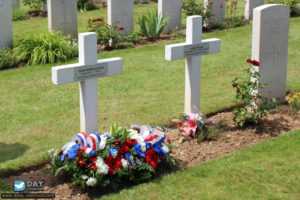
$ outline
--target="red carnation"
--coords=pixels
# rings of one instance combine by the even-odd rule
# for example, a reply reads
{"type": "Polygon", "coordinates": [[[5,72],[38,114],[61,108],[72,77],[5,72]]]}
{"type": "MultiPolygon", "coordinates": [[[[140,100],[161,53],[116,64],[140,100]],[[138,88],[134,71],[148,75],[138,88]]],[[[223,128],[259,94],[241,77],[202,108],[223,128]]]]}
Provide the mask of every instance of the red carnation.
{"type": "Polygon", "coordinates": [[[130,140],[130,141],[132,145],[133,145],[137,144],[137,140],[133,139],[130,140]]]}
{"type": "Polygon", "coordinates": [[[157,154],[151,149],[147,151],[146,154],[146,158],[145,158],[147,163],[153,167],[155,170],[157,167],[157,161],[158,163],[157,154]]]}
{"type": "Polygon", "coordinates": [[[118,156],[117,155],[114,159],[114,157],[110,155],[106,158],[105,162],[109,167],[109,174],[113,174],[115,170],[118,170],[122,165],[121,158],[118,156]]]}
{"type": "Polygon", "coordinates": [[[88,161],[93,162],[97,160],[97,155],[95,154],[88,159],[90,160],[88,161]]]}
{"type": "Polygon", "coordinates": [[[261,65],[260,64],[258,61],[254,60],[253,61],[253,65],[257,66],[261,65]]]}
{"type": "Polygon", "coordinates": [[[117,140],[113,142],[113,145],[118,146],[122,143],[118,140],[117,140]]]}
{"type": "Polygon", "coordinates": [[[124,27],[121,27],[118,29],[123,30],[124,30],[124,27]]]}
{"type": "Polygon", "coordinates": [[[98,167],[96,167],[96,163],[94,162],[90,164],[89,164],[88,168],[89,166],[89,170],[94,170],[98,167]]]}
{"type": "Polygon", "coordinates": [[[76,165],[81,165],[79,166],[83,167],[81,166],[86,164],[84,158],[82,157],[77,157],[76,163],[78,164],[76,165]]]}

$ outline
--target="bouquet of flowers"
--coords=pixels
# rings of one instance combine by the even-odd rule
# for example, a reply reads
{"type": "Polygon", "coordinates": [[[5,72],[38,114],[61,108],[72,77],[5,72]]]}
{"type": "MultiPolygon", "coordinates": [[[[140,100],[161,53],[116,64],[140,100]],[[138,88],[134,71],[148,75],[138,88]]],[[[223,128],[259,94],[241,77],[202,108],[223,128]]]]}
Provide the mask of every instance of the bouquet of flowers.
{"type": "Polygon", "coordinates": [[[159,166],[176,164],[176,162],[170,155],[170,144],[166,141],[166,136],[162,129],[158,127],[151,128],[149,125],[138,126],[133,124],[129,130],[123,127],[119,127],[115,124],[111,128],[109,132],[103,134],[93,133],[87,136],[84,132],[79,133],[74,136],[71,141],[67,143],[63,146],[61,151],[50,151],[51,163],[52,169],[56,176],[62,170],[71,175],[73,183],[79,184],[83,187],[88,186],[95,186],[100,185],[104,187],[108,185],[115,187],[124,180],[127,181],[139,182],[151,178],[159,166]]]}
{"type": "Polygon", "coordinates": [[[174,120],[175,123],[177,123],[177,127],[181,134],[185,136],[196,137],[201,141],[205,139],[214,139],[215,137],[215,133],[217,132],[213,132],[209,131],[209,128],[216,124],[216,123],[207,120],[205,116],[201,114],[189,113],[184,115],[183,114],[182,120],[174,120]]]}

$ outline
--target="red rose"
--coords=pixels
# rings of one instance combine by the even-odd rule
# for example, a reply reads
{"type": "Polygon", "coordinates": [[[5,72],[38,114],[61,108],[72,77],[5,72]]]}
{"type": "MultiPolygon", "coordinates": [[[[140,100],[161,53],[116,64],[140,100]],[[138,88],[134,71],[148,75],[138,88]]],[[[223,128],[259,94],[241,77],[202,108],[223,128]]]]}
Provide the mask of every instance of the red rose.
{"type": "Polygon", "coordinates": [[[123,30],[124,30],[124,27],[121,27],[118,29],[123,30]]]}
{"type": "Polygon", "coordinates": [[[167,141],[170,145],[171,141],[171,140],[168,136],[167,138],[167,141]]]}
{"type": "Polygon", "coordinates": [[[132,145],[138,144],[137,143],[137,141],[135,139],[131,139],[130,141],[132,145]]]}
{"type": "Polygon", "coordinates": [[[102,21],[102,18],[98,18],[97,21],[102,21]]]}
{"type": "Polygon", "coordinates": [[[93,162],[97,160],[97,155],[94,155],[90,157],[89,160],[91,162],[93,162]]]}
{"type": "Polygon", "coordinates": [[[157,161],[158,163],[157,154],[151,149],[147,151],[146,154],[146,159],[145,157],[146,162],[150,165],[155,169],[157,168],[157,161]]]}
{"type": "Polygon", "coordinates": [[[253,65],[258,66],[261,64],[257,61],[255,59],[253,62],[253,65]]]}
{"type": "Polygon", "coordinates": [[[246,60],[248,61],[246,62],[251,63],[251,59],[250,58],[246,60]]]}
{"type": "Polygon", "coordinates": [[[77,157],[77,158],[76,162],[79,167],[80,164],[81,167],[86,164],[84,158],[82,157],[77,157]]]}
{"type": "Polygon", "coordinates": [[[109,174],[113,174],[115,170],[116,171],[119,170],[119,169],[122,165],[121,158],[118,156],[117,155],[114,159],[114,157],[110,155],[106,158],[105,162],[109,167],[109,174]]]}

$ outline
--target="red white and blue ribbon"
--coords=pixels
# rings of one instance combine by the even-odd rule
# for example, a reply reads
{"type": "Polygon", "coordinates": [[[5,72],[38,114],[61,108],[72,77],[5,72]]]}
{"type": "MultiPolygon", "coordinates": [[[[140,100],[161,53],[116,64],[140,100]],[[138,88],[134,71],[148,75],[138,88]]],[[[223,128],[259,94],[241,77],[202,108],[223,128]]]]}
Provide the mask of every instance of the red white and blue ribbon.
{"type": "Polygon", "coordinates": [[[89,154],[87,155],[91,156],[95,153],[95,149],[94,151],[93,149],[86,146],[84,146],[83,148],[82,146],[82,150],[85,154],[89,154]]]}
{"type": "Polygon", "coordinates": [[[90,148],[92,148],[94,150],[98,150],[99,148],[100,143],[101,139],[99,135],[96,133],[92,133],[88,136],[87,141],[87,142],[90,148]]]}
{"type": "Polygon", "coordinates": [[[84,132],[80,132],[82,133],[79,133],[74,136],[73,135],[72,141],[75,142],[80,145],[80,149],[81,148],[85,146],[87,146],[88,142],[87,144],[87,136],[84,132]]]}

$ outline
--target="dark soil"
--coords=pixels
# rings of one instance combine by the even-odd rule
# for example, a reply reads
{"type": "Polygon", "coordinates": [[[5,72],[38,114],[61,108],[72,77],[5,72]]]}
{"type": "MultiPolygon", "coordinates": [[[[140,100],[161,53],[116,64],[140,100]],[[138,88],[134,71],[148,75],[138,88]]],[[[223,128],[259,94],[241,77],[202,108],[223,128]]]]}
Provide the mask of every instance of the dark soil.
{"type": "MultiPolygon", "coordinates": [[[[186,141],[180,144],[179,140],[182,136],[175,128],[166,134],[171,138],[173,145],[179,147],[170,154],[181,163],[174,169],[169,171],[161,172],[158,177],[176,170],[182,170],[204,162],[206,162],[216,158],[221,157],[249,146],[251,146],[285,133],[292,130],[300,129],[300,114],[299,112],[293,115],[289,107],[285,105],[279,107],[278,112],[270,113],[268,117],[261,120],[259,125],[255,126],[250,126],[246,128],[239,128],[233,120],[233,116],[231,112],[224,112],[218,113],[210,117],[209,120],[216,121],[225,120],[225,125],[219,129],[223,132],[217,140],[200,142],[196,139],[186,138],[186,141]]],[[[66,177],[55,177],[52,175],[45,169],[34,170],[29,172],[25,172],[19,175],[3,178],[3,181],[13,188],[13,182],[16,180],[30,181],[39,180],[44,180],[45,184],[43,193],[56,193],[56,199],[89,199],[96,196],[101,196],[114,191],[101,189],[96,192],[93,190],[84,191],[77,187],[66,181],[66,177]]],[[[46,168],[51,167],[46,164],[46,168]]]]}

